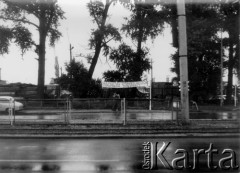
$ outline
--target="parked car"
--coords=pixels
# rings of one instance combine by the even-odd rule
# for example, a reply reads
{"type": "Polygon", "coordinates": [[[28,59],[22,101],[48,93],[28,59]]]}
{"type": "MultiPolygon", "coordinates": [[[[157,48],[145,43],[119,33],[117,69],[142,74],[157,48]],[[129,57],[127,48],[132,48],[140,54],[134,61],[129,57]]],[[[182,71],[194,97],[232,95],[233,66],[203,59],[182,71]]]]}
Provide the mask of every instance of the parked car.
{"type": "Polygon", "coordinates": [[[15,101],[13,97],[7,96],[0,96],[0,111],[7,111],[8,113],[8,109],[9,110],[11,106],[11,101],[10,103],[11,99],[13,101],[13,105],[12,105],[14,110],[17,111],[19,111],[23,109],[23,104],[17,101],[15,101]]]}
{"type": "Polygon", "coordinates": [[[60,98],[65,98],[69,97],[73,95],[73,93],[67,90],[61,90],[60,94],[60,98]]]}
{"type": "Polygon", "coordinates": [[[220,96],[222,95],[217,95],[209,97],[208,102],[210,104],[220,104],[221,100],[222,97],[223,101],[224,103],[226,99],[226,95],[220,96]]]}
{"type": "MultiPolygon", "coordinates": [[[[226,95],[221,95],[223,96],[219,95],[215,95],[217,96],[213,96],[208,99],[208,103],[213,104],[220,104],[221,100],[222,97],[223,101],[224,105],[226,102],[226,95]]],[[[235,97],[233,94],[231,97],[231,103],[234,103],[235,97]]]]}

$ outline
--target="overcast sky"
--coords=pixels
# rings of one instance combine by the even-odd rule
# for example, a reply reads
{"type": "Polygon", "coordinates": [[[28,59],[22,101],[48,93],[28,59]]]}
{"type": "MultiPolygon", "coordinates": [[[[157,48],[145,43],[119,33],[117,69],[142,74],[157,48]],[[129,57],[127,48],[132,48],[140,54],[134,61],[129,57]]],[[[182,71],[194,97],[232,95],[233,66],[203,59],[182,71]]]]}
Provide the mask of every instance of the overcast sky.
{"type": "MultiPolygon", "coordinates": [[[[58,56],[59,66],[63,68],[63,73],[65,68],[65,63],[69,61],[70,58],[69,47],[70,42],[74,48],[72,51],[74,56],[78,55],[79,53],[86,54],[92,52],[88,46],[88,41],[90,37],[91,29],[96,27],[89,15],[86,5],[88,1],[86,0],[58,0],[60,5],[65,13],[66,19],[61,22],[61,27],[59,28],[63,36],[56,44],[55,48],[47,46],[46,55],[46,66],[45,83],[48,84],[55,75],[54,68],[55,56],[58,56]]],[[[19,48],[13,45],[12,45],[8,54],[0,57],[1,78],[9,83],[15,82],[19,82],[37,84],[37,79],[38,65],[36,59],[37,55],[34,50],[30,50],[22,56],[19,48]]],[[[153,41],[149,40],[146,44],[150,49],[150,56],[153,60],[153,78],[157,81],[166,81],[168,75],[170,79],[176,75],[170,72],[170,68],[173,67],[172,61],[170,59],[170,55],[176,50],[171,46],[172,40],[169,26],[166,26],[164,33],[160,35],[153,41]]],[[[123,18],[129,16],[129,11],[120,5],[110,6],[110,18],[107,22],[111,23],[116,27],[120,27],[124,21],[123,18]]],[[[106,57],[101,56],[97,64],[93,77],[96,78],[102,78],[102,73],[110,69],[115,69],[115,65],[105,59],[106,57]]],[[[75,57],[76,61],[83,61],[88,69],[89,66],[83,57],[75,57]]],[[[135,48],[131,40],[125,38],[124,40],[127,44],[131,45],[134,50],[135,48]]],[[[32,31],[37,42],[38,37],[34,27],[32,31]]],[[[116,46],[115,42],[110,45],[116,46]]]]}

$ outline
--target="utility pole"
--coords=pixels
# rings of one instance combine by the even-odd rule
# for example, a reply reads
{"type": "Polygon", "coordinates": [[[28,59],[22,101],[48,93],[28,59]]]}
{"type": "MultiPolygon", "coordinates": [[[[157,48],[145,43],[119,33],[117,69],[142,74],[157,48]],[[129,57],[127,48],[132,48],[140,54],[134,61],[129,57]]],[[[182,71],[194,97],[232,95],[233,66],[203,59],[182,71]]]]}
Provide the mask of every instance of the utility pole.
{"type": "Polygon", "coordinates": [[[237,104],[237,81],[234,88],[235,89],[234,94],[234,105],[236,108],[237,104]]]}
{"type": "Polygon", "coordinates": [[[222,108],[224,100],[223,99],[223,46],[222,35],[223,29],[221,29],[221,48],[220,52],[221,56],[220,54],[221,62],[220,60],[221,64],[221,67],[220,65],[221,71],[221,77],[220,80],[221,78],[220,83],[220,95],[221,93],[220,105],[222,108]]]}
{"type": "Polygon", "coordinates": [[[70,63],[72,60],[72,49],[75,48],[71,46],[71,43],[70,45],[70,49],[69,47],[70,53],[70,63]]]}
{"type": "MultiPolygon", "coordinates": [[[[239,50],[238,55],[239,60],[240,58],[240,0],[236,0],[235,4],[236,3],[238,2],[238,50],[239,48],[238,52],[239,50]]],[[[239,75],[238,77],[238,81],[237,84],[240,84],[240,74],[240,70],[239,70],[237,75],[239,75]]],[[[239,62],[239,68],[240,66],[240,61],[239,62]]]]}
{"type": "Polygon", "coordinates": [[[186,23],[185,4],[185,0],[177,0],[177,7],[179,35],[179,55],[180,73],[181,93],[181,119],[187,122],[189,121],[189,103],[188,84],[188,69],[187,50],[187,42],[186,23]]]}
{"type": "Polygon", "coordinates": [[[149,105],[149,110],[152,110],[152,82],[153,74],[153,70],[152,63],[153,65],[152,60],[151,58],[151,66],[150,79],[150,85],[149,98],[149,102],[150,100],[149,105]]]}

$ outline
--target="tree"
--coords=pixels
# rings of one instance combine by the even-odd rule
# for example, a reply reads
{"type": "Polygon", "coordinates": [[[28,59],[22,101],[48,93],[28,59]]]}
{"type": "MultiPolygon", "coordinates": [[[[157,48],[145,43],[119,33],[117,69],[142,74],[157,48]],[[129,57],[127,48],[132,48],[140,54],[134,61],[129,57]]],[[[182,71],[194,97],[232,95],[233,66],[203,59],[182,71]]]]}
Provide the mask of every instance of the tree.
{"type": "MultiPolygon", "coordinates": [[[[213,95],[218,94],[220,83],[221,76],[220,73],[221,72],[220,65],[220,53],[221,47],[220,42],[220,38],[218,38],[218,34],[220,22],[220,19],[218,15],[218,5],[209,3],[190,3],[186,4],[187,26],[188,55],[188,65],[190,92],[191,97],[196,100],[199,97],[205,98],[209,95],[213,95]]],[[[170,5],[165,5],[163,9],[168,13],[166,20],[172,27],[173,45],[178,49],[178,44],[176,40],[178,40],[177,26],[176,23],[177,23],[176,4],[172,4],[170,5]]],[[[172,71],[180,75],[179,68],[179,61],[178,50],[171,56],[175,64],[172,71]]]]}
{"type": "Polygon", "coordinates": [[[192,99],[196,100],[200,97],[206,96],[205,98],[209,95],[214,95],[218,94],[219,90],[219,86],[221,78],[221,70],[220,63],[221,59],[220,52],[221,49],[220,40],[217,35],[218,31],[219,24],[219,20],[217,12],[217,6],[213,4],[187,4],[187,22],[188,44],[188,63],[190,87],[190,92],[192,99]]]}
{"type": "Polygon", "coordinates": [[[106,0],[105,4],[104,5],[102,1],[91,1],[87,6],[89,10],[90,15],[93,19],[93,22],[97,24],[97,29],[93,29],[92,31],[89,46],[90,44],[90,48],[94,50],[94,54],[92,58],[91,59],[91,64],[89,70],[89,76],[91,79],[95,68],[102,48],[103,48],[105,57],[107,55],[108,55],[110,47],[109,48],[108,43],[112,40],[119,41],[121,38],[117,28],[113,27],[111,24],[107,24],[106,21],[108,16],[108,12],[109,8],[112,3],[116,2],[116,0],[106,0]]]}
{"type": "Polygon", "coordinates": [[[69,64],[66,64],[66,68],[67,74],[62,75],[61,77],[57,79],[57,83],[62,87],[60,88],[71,91],[73,93],[74,97],[82,98],[89,97],[98,97],[101,93],[101,81],[99,80],[90,79],[88,75],[88,71],[84,64],[80,62],[76,62],[74,58],[69,64]]]}
{"type": "Polygon", "coordinates": [[[227,96],[226,98],[228,103],[232,102],[231,101],[233,90],[232,91],[233,83],[233,72],[234,68],[239,70],[239,24],[239,3],[232,3],[235,1],[225,1],[221,4],[219,12],[222,21],[221,26],[223,30],[223,31],[227,32],[229,37],[226,39],[227,43],[226,47],[228,47],[228,58],[227,62],[228,76],[227,92],[227,96]]]}
{"type": "Polygon", "coordinates": [[[25,0],[24,2],[17,0],[0,0],[1,6],[0,17],[1,21],[12,22],[11,26],[0,25],[0,33],[3,38],[1,38],[0,47],[0,54],[8,53],[8,48],[12,40],[21,48],[22,54],[33,46],[35,46],[35,51],[38,56],[38,91],[39,97],[43,98],[44,94],[45,65],[46,43],[47,38],[49,38],[49,42],[52,47],[56,43],[54,42],[60,38],[61,34],[58,30],[59,20],[64,19],[64,13],[58,5],[56,0],[25,0]],[[35,27],[37,29],[39,36],[39,40],[37,44],[33,39],[31,31],[30,30],[31,27],[35,27]]]}
{"type": "Polygon", "coordinates": [[[117,70],[109,71],[105,72],[103,75],[106,81],[140,81],[142,76],[143,72],[149,69],[150,69],[150,63],[146,56],[147,55],[147,51],[142,51],[141,49],[140,60],[137,58],[135,58],[139,56],[137,52],[133,51],[129,46],[125,44],[121,44],[117,49],[112,50],[112,51],[109,58],[111,60],[116,64],[117,70]]]}
{"type": "MultiPolygon", "coordinates": [[[[223,63],[225,68],[229,70],[228,77],[227,98],[230,102],[232,93],[232,80],[233,68],[237,69],[239,65],[239,27],[239,4],[232,1],[217,1],[220,3],[196,3],[194,4],[190,3],[186,5],[187,17],[188,52],[188,62],[190,85],[190,91],[195,94],[199,91],[205,91],[206,94],[215,95],[220,93],[220,81],[221,77],[220,72],[220,63],[221,57],[220,52],[221,48],[219,34],[221,31],[228,32],[229,38],[223,39],[223,44],[225,48],[229,48],[227,61],[223,63]]],[[[178,49],[177,37],[178,37],[176,22],[177,24],[176,4],[172,4],[170,5],[164,5],[163,10],[167,11],[167,22],[172,26],[173,44],[178,49]]],[[[172,57],[175,63],[173,70],[175,72],[179,75],[179,60],[177,51],[172,57]]],[[[226,53],[223,57],[227,57],[226,53]]]]}
{"type": "Polygon", "coordinates": [[[132,13],[129,19],[125,18],[127,20],[127,24],[123,25],[122,29],[127,35],[131,36],[132,39],[137,42],[137,51],[138,57],[137,57],[140,61],[140,56],[142,49],[142,43],[146,42],[149,36],[153,39],[160,33],[163,31],[164,22],[163,17],[164,19],[164,14],[161,10],[157,10],[156,5],[156,3],[151,3],[143,2],[140,0],[134,0],[135,3],[127,6],[131,11],[132,13]]]}

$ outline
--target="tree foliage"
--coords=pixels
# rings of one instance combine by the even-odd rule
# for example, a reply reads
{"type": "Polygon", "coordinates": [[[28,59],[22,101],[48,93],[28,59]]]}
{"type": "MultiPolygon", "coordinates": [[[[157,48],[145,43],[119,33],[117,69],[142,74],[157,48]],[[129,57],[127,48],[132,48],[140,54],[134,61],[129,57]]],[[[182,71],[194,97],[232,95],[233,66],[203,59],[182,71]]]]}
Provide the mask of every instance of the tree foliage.
{"type": "MultiPolygon", "coordinates": [[[[237,70],[235,71],[240,70],[239,65],[239,37],[240,34],[239,21],[240,20],[239,15],[240,6],[239,2],[233,3],[235,1],[223,1],[225,2],[220,5],[219,14],[221,21],[221,29],[226,32],[228,33],[228,37],[224,40],[226,41],[225,47],[228,48],[228,57],[226,62],[228,71],[228,75],[227,96],[227,102],[230,103],[231,101],[233,90],[233,75],[234,69],[237,70]]],[[[238,74],[239,76],[239,71],[238,74]]]]}
{"type": "Polygon", "coordinates": [[[13,34],[11,30],[12,29],[7,28],[3,26],[0,26],[0,37],[1,35],[0,44],[0,54],[8,53],[10,44],[9,40],[13,38],[13,34]]]}
{"type": "Polygon", "coordinates": [[[220,65],[220,49],[221,51],[220,39],[216,36],[218,32],[218,26],[219,24],[215,5],[210,4],[187,4],[187,22],[188,44],[188,63],[189,77],[191,92],[190,92],[194,100],[199,96],[205,96],[214,94],[218,94],[217,92],[219,88],[221,74],[220,65]]]}
{"type": "Polygon", "coordinates": [[[22,51],[22,54],[33,46],[35,47],[35,51],[38,55],[38,61],[39,65],[38,74],[38,88],[39,96],[43,98],[44,92],[45,66],[45,60],[46,38],[49,38],[49,43],[52,47],[56,40],[60,38],[61,34],[58,30],[58,26],[60,25],[59,21],[64,18],[64,13],[58,5],[56,0],[27,0],[23,1],[15,0],[0,0],[1,5],[0,12],[0,20],[6,22],[5,26],[2,21],[0,28],[1,37],[0,48],[0,54],[8,53],[8,48],[12,41],[20,47],[22,51]],[[36,42],[32,37],[32,34],[29,29],[32,27],[35,27],[39,34],[39,41],[36,42]]]}
{"type": "Polygon", "coordinates": [[[97,28],[96,29],[92,29],[91,37],[89,41],[89,43],[90,49],[94,50],[94,53],[91,59],[91,64],[89,70],[89,76],[91,79],[99,57],[99,56],[101,52],[101,49],[103,49],[103,53],[106,57],[108,55],[110,51],[110,46],[109,48],[108,43],[113,40],[117,41],[121,40],[121,37],[119,33],[117,28],[106,22],[108,17],[108,12],[111,4],[112,4],[117,1],[115,0],[106,0],[105,4],[104,5],[102,1],[96,0],[98,1],[90,1],[87,6],[89,10],[90,16],[92,17],[93,21],[93,22],[97,24],[97,28]]]}
{"type": "Polygon", "coordinates": [[[88,75],[88,71],[84,64],[80,62],[76,62],[74,59],[68,64],[66,64],[66,68],[67,74],[63,74],[62,76],[57,79],[57,83],[60,84],[61,88],[67,90],[71,91],[73,93],[74,97],[82,98],[89,97],[99,97],[101,93],[101,81],[99,80],[89,79],[88,75]]]}
{"type": "MultiPolygon", "coordinates": [[[[220,23],[221,19],[219,17],[218,11],[219,7],[218,4],[204,3],[190,3],[186,5],[187,31],[188,57],[188,72],[190,89],[190,93],[191,97],[196,100],[199,96],[206,99],[208,95],[214,95],[218,94],[219,90],[221,75],[220,76],[221,69],[220,65],[221,57],[220,53],[221,49],[220,39],[218,35],[219,31],[220,23]]],[[[177,27],[176,22],[177,17],[176,14],[176,8],[173,4],[164,6],[164,10],[168,11],[168,15],[167,20],[171,25],[173,27],[177,27]]],[[[179,65],[179,61],[178,50],[177,52],[171,56],[174,61],[174,67],[172,71],[177,73],[180,77],[179,65]]],[[[172,28],[172,32],[178,32],[177,28],[172,28]]],[[[178,33],[173,33],[173,37],[178,37],[178,33]]],[[[173,45],[178,48],[178,44],[174,43],[173,45]]],[[[173,38],[173,42],[179,39],[177,38],[173,38]]]]}
{"type": "Polygon", "coordinates": [[[137,57],[139,56],[138,53],[131,49],[131,47],[125,44],[121,44],[118,48],[119,49],[114,49],[110,54],[110,55],[109,59],[114,62],[115,65],[116,63],[117,70],[108,71],[104,73],[104,77],[106,81],[140,81],[142,76],[143,72],[149,69],[150,69],[150,63],[148,59],[147,58],[147,53],[149,52],[145,51],[147,50],[141,51],[140,58],[141,56],[140,61],[137,57]]]}
{"type": "Polygon", "coordinates": [[[164,21],[165,23],[164,16],[164,12],[159,9],[157,9],[158,6],[154,3],[143,2],[139,0],[134,0],[134,4],[130,4],[127,6],[131,12],[131,17],[127,18],[124,19],[128,22],[122,26],[122,31],[126,32],[126,35],[131,37],[132,39],[133,40],[137,42],[137,52],[139,56],[135,58],[138,58],[140,61],[140,56],[142,49],[142,43],[146,42],[149,36],[152,40],[153,39],[157,36],[163,31],[164,27],[164,21]]]}
{"type": "MultiPolygon", "coordinates": [[[[230,101],[232,93],[232,74],[234,68],[238,69],[239,61],[239,11],[239,4],[232,1],[217,1],[220,3],[194,3],[196,4],[190,3],[186,5],[187,23],[188,54],[188,66],[190,86],[190,91],[195,94],[198,93],[203,96],[203,92],[207,95],[213,95],[220,94],[220,84],[221,76],[220,72],[221,68],[220,64],[221,58],[221,40],[220,36],[222,31],[228,33],[229,37],[223,39],[223,45],[227,51],[223,51],[225,59],[224,66],[228,71],[228,82],[227,97],[230,101]]],[[[170,4],[172,5],[165,5],[163,9],[168,12],[167,21],[172,27],[174,46],[179,47],[176,42],[178,35],[177,24],[176,5],[170,4]]],[[[173,70],[175,72],[179,75],[179,62],[178,51],[172,57],[175,63],[173,70]]]]}
{"type": "Polygon", "coordinates": [[[118,49],[114,49],[110,54],[110,60],[112,60],[116,66],[117,70],[108,71],[104,73],[105,80],[110,81],[137,81],[141,80],[141,77],[144,71],[149,69],[150,65],[147,56],[148,52],[148,48],[142,46],[142,43],[146,42],[148,38],[154,39],[157,35],[163,31],[164,21],[163,19],[164,15],[161,10],[157,9],[156,3],[148,3],[142,2],[138,0],[135,0],[134,3],[127,3],[123,4],[131,11],[130,17],[125,19],[127,23],[123,25],[121,30],[126,33],[126,36],[130,36],[133,41],[137,42],[137,47],[136,51],[132,49],[124,43],[120,45],[118,49]]]}

